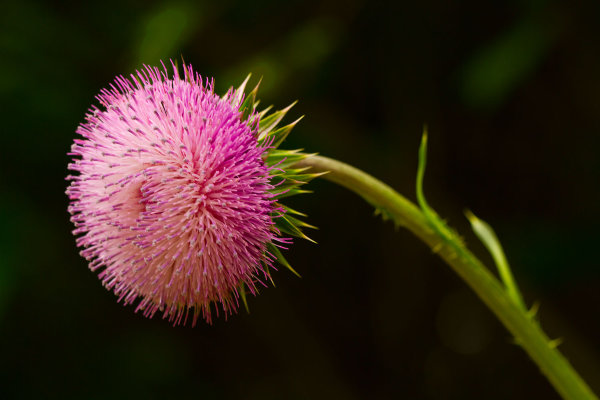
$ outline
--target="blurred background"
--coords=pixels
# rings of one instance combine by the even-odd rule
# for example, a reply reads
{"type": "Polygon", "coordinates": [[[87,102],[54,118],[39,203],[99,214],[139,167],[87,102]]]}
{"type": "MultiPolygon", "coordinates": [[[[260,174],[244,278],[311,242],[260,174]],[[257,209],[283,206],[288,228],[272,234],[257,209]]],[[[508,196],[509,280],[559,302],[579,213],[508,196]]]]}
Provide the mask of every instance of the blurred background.
{"type": "Polygon", "coordinates": [[[460,231],[473,251],[491,266],[491,259],[472,233],[462,212],[467,207],[496,228],[529,305],[539,300],[541,324],[552,338],[565,338],[561,349],[598,393],[600,389],[599,161],[600,101],[600,3],[541,0],[493,2],[392,2],[342,1],[165,2],[132,0],[52,3],[24,0],[4,3],[0,15],[0,191],[0,397],[48,399],[194,398],[219,399],[531,399],[557,399],[555,392],[495,318],[454,273],[413,236],[374,216],[372,208],[353,194],[322,180],[310,184],[315,193],[291,199],[288,204],[309,214],[309,222],[321,228],[310,235],[320,244],[297,241],[285,255],[304,278],[300,279],[283,269],[275,274],[276,284],[249,301],[251,311],[195,327],[171,327],[166,320],[149,320],[116,302],[116,297],[104,289],[78,253],[66,209],[67,152],[94,96],[118,74],[127,74],[146,64],[182,57],[204,75],[215,77],[218,93],[240,83],[249,72],[263,79],[259,95],[263,103],[283,107],[298,99],[287,121],[306,115],[284,147],[305,149],[345,161],[376,175],[413,200],[418,146],[423,123],[430,125],[430,153],[425,188],[430,203],[460,231]]]}

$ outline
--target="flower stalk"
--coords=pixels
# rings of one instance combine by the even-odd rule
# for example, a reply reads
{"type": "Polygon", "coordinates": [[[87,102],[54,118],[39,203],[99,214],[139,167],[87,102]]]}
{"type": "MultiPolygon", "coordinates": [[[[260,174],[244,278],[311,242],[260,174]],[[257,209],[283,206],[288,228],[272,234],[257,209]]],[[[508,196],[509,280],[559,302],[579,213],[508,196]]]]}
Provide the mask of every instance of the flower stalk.
{"type": "Polygon", "coordinates": [[[279,200],[308,191],[300,187],[320,175],[357,193],[374,206],[378,212],[414,233],[455,270],[496,315],[535,362],[560,394],[567,399],[598,399],[543,331],[525,305],[500,244],[491,227],[470,213],[466,213],[475,232],[491,253],[499,271],[501,282],[466,247],[457,233],[447,225],[428,204],[423,193],[427,137],[425,132],[420,150],[417,177],[417,206],[377,179],[351,166],[326,157],[278,148],[299,120],[282,127],[277,126],[292,106],[273,112],[270,107],[258,112],[257,87],[244,95],[249,76],[237,90],[231,89],[222,97],[215,95],[212,82],[204,80],[187,65],[183,76],[174,63],[172,77],[163,64],[163,70],[149,66],[129,78],[119,77],[97,97],[102,107],[93,106],[77,131],[83,138],[75,140],[70,153],[74,158],[68,168],[78,173],[67,177],[71,183],[66,192],[71,201],[69,209],[82,256],[89,260],[90,270],[97,271],[106,288],[113,290],[125,304],[137,303],[136,309],[151,317],[158,312],[175,324],[185,323],[190,315],[194,325],[200,314],[210,324],[212,308],[218,314],[220,307],[225,316],[236,311],[240,300],[247,309],[246,293],[257,294],[256,284],[272,278],[269,271],[275,261],[298,275],[281,254],[293,237],[308,239],[302,229],[314,227],[301,220],[305,215],[282,204],[279,200]]]}
{"type": "Polygon", "coordinates": [[[390,218],[397,224],[408,229],[424,242],[448,264],[475,292],[479,297],[494,313],[538,366],[560,395],[566,399],[598,399],[589,387],[557,348],[555,341],[550,340],[533,317],[522,305],[520,298],[515,299],[514,286],[504,287],[500,282],[480,260],[468,250],[454,231],[445,224],[426,203],[422,190],[422,180],[424,172],[426,135],[424,135],[420,156],[420,165],[417,182],[420,208],[387,185],[368,174],[347,164],[327,157],[312,155],[298,162],[295,168],[310,167],[312,172],[321,173],[327,172],[323,177],[328,180],[345,187],[361,196],[385,216],[390,218]]]}

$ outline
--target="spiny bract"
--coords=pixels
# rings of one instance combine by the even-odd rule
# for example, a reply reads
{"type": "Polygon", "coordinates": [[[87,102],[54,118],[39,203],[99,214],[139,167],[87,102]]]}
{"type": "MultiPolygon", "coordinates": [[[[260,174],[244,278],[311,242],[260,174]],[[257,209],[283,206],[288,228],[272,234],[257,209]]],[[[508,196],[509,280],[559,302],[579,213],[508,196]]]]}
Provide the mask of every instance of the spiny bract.
{"type": "Polygon", "coordinates": [[[191,311],[193,325],[200,314],[211,323],[211,307],[218,313],[220,309],[212,303],[220,303],[225,316],[237,310],[240,296],[245,303],[245,288],[255,295],[256,284],[270,278],[269,268],[275,260],[290,268],[278,249],[291,241],[280,234],[305,237],[299,229],[307,225],[289,214],[297,213],[277,202],[280,197],[305,192],[297,187],[316,176],[290,166],[305,156],[298,151],[276,150],[297,121],[282,128],[275,128],[290,107],[269,115],[267,110],[257,113],[255,97],[258,86],[245,97],[244,89],[248,79],[236,90],[230,89],[222,98],[214,94],[212,81],[205,81],[187,65],[182,77],[174,64],[172,78],[163,64],[162,68],[148,67],[127,79],[121,76],[97,96],[102,108],[92,107],[77,131],[84,139],[76,139],[69,154],[75,158],[68,168],[79,173],[66,178],[72,182],[66,192],[71,202],[69,208],[78,238],[77,242],[92,271],[98,270],[100,279],[126,304],[137,302],[137,308],[150,318],[159,310],[174,324],[185,323],[191,311]]]}

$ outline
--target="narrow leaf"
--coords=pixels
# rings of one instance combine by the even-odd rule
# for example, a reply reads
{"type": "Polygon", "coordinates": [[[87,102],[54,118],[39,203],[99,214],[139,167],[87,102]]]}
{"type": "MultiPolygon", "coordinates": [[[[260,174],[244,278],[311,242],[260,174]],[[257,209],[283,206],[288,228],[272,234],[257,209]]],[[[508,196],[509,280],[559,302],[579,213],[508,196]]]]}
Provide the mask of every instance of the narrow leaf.
{"type": "Polygon", "coordinates": [[[273,190],[270,192],[276,194],[276,199],[278,200],[296,195],[313,193],[313,191],[309,190],[299,189],[293,188],[295,189],[285,190],[281,191],[273,190]]]}
{"type": "Polygon", "coordinates": [[[259,86],[262,80],[262,77],[252,91],[247,94],[242,104],[239,108],[240,111],[242,111],[242,119],[246,121],[252,112],[254,112],[259,102],[255,99],[258,91],[259,86]]]}
{"type": "Polygon", "coordinates": [[[236,105],[240,104],[244,95],[244,91],[247,84],[252,74],[248,74],[246,78],[234,93],[234,97],[232,99],[232,104],[236,105]]]}
{"type": "Polygon", "coordinates": [[[286,218],[293,224],[298,227],[305,228],[315,229],[318,230],[318,227],[311,225],[294,217],[293,217],[290,215],[286,215],[286,218]]]}
{"type": "Polygon", "coordinates": [[[300,278],[301,278],[301,276],[289,263],[284,257],[281,252],[274,244],[270,243],[267,246],[268,251],[274,256],[275,256],[279,264],[280,264],[285,267],[293,273],[300,278]]]}
{"type": "Polygon", "coordinates": [[[248,314],[250,313],[249,308],[247,301],[246,293],[245,289],[245,285],[246,284],[242,283],[239,288],[239,291],[240,297],[248,314]]]}
{"type": "Polygon", "coordinates": [[[261,116],[259,123],[259,139],[264,138],[283,118],[286,114],[296,103],[296,101],[287,107],[281,110],[277,111],[270,115],[265,117],[261,116]]]}
{"type": "Polygon", "coordinates": [[[289,214],[297,215],[303,217],[307,217],[307,215],[296,210],[288,206],[280,204],[277,205],[281,207],[289,214]]]}
{"type": "Polygon", "coordinates": [[[275,227],[284,233],[311,241],[311,242],[316,243],[315,241],[311,239],[302,232],[294,223],[290,221],[289,216],[282,215],[275,219],[275,227]]]}
{"type": "Polygon", "coordinates": [[[465,214],[471,225],[474,232],[491,254],[497,267],[500,276],[504,284],[510,298],[520,307],[525,311],[526,308],[520,292],[516,283],[502,247],[492,227],[484,221],[475,216],[471,211],[466,210],[465,214]]]}
{"type": "Polygon", "coordinates": [[[272,145],[274,148],[278,148],[281,144],[287,137],[291,131],[300,120],[303,119],[303,115],[295,121],[283,127],[277,129],[268,134],[267,137],[274,137],[272,145]]]}
{"type": "Polygon", "coordinates": [[[427,147],[428,137],[427,126],[424,125],[422,139],[419,150],[418,168],[417,172],[416,189],[417,201],[422,210],[424,215],[432,228],[443,238],[448,242],[456,242],[462,244],[462,238],[450,228],[446,224],[428,204],[423,193],[423,183],[426,165],[427,153],[427,147]]]}
{"type": "Polygon", "coordinates": [[[266,164],[270,166],[277,165],[279,168],[284,169],[289,166],[294,164],[304,159],[312,154],[301,153],[302,149],[292,150],[286,150],[272,149],[267,155],[265,159],[266,164]]]}

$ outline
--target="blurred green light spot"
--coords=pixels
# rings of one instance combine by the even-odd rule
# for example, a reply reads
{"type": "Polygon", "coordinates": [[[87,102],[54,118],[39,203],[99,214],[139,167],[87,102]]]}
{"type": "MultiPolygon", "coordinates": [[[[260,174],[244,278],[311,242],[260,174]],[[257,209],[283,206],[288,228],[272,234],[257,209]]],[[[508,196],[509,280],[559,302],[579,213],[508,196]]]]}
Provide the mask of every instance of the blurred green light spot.
{"type": "Polygon", "coordinates": [[[164,60],[173,57],[177,58],[177,53],[188,38],[198,25],[198,14],[189,3],[174,3],[156,11],[141,21],[140,30],[141,34],[139,44],[137,47],[137,54],[136,61],[138,65],[142,63],[155,65],[160,59],[164,60]]]}
{"type": "Polygon", "coordinates": [[[319,68],[331,53],[335,50],[341,36],[341,28],[336,21],[324,18],[317,18],[309,21],[282,34],[267,48],[249,58],[230,68],[219,76],[219,80],[226,82],[241,82],[240,78],[251,72],[255,77],[265,77],[261,83],[260,93],[266,97],[277,94],[283,86],[283,82],[290,80],[295,76],[319,68]]]}
{"type": "Polygon", "coordinates": [[[323,19],[316,19],[306,24],[290,34],[285,45],[287,52],[286,56],[290,64],[298,67],[313,68],[319,65],[334,49],[339,39],[340,33],[340,29],[335,20],[323,19]]]}
{"type": "Polygon", "coordinates": [[[527,21],[502,34],[496,41],[490,43],[475,54],[462,71],[461,94],[466,103],[474,108],[492,109],[500,106],[515,89],[533,74],[535,70],[541,62],[550,46],[554,35],[540,24],[531,21],[527,21]]]}

